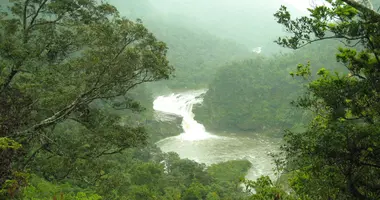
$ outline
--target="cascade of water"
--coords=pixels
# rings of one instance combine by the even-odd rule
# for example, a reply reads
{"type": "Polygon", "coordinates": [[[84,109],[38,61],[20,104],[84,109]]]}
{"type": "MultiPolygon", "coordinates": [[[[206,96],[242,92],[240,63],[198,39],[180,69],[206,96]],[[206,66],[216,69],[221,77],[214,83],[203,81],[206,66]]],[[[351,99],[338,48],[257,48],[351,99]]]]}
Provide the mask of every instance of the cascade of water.
{"type": "Polygon", "coordinates": [[[160,120],[165,121],[169,118],[165,115],[174,115],[182,118],[182,126],[184,133],[180,134],[179,137],[184,140],[200,140],[218,137],[207,132],[206,133],[205,127],[194,119],[194,115],[192,111],[193,105],[202,103],[203,101],[202,95],[208,91],[206,90],[198,90],[194,91],[190,91],[183,93],[177,94],[173,94],[162,96],[157,97],[153,103],[153,109],[159,112],[159,114],[155,116],[160,120]]]}
{"type": "Polygon", "coordinates": [[[272,164],[272,159],[266,153],[275,151],[274,147],[276,142],[272,139],[268,138],[264,135],[252,133],[251,137],[241,136],[234,136],[230,137],[222,136],[218,136],[208,133],[203,125],[195,120],[192,110],[194,105],[202,103],[203,99],[201,95],[205,94],[206,90],[198,90],[160,96],[155,99],[153,107],[156,112],[156,119],[160,121],[165,121],[172,120],[176,117],[182,118],[182,125],[183,131],[180,135],[166,138],[161,140],[156,143],[159,148],[164,152],[176,152],[181,158],[185,158],[209,165],[230,160],[243,159],[250,161],[253,165],[246,177],[247,179],[254,180],[263,175],[268,175],[273,177],[272,164]]]}

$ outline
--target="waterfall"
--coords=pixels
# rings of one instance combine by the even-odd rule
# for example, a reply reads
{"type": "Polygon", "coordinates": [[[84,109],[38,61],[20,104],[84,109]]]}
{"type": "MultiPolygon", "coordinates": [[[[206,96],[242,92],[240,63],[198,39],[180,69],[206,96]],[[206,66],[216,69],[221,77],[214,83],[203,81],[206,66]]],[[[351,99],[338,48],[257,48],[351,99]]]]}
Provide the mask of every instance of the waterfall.
{"type": "Polygon", "coordinates": [[[182,118],[182,128],[184,132],[178,136],[184,140],[201,140],[218,137],[207,132],[206,133],[205,127],[194,119],[194,114],[192,111],[194,104],[200,104],[204,101],[202,95],[208,91],[206,90],[196,90],[177,94],[171,94],[157,97],[153,103],[154,110],[158,112],[156,116],[157,120],[163,121],[172,120],[171,116],[176,116],[182,118]]]}
{"type": "Polygon", "coordinates": [[[209,165],[230,160],[243,159],[250,161],[253,165],[246,177],[247,179],[254,180],[263,175],[268,175],[273,177],[272,164],[272,158],[267,154],[270,152],[275,152],[279,143],[278,139],[266,137],[265,134],[251,133],[249,137],[237,134],[226,136],[217,136],[207,132],[202,124],[194,120],[193,106],[203,102],[203,96],[207,90],[196,90],[160,96],[156,97],[153,105],[157,121],[171,121],[178,117],[182,119],[181,124],[184,132],[176,136],[168,137],[157,142],[156,145],[164,152],[176,152],[181,158],[185,158],[209,165]]]}

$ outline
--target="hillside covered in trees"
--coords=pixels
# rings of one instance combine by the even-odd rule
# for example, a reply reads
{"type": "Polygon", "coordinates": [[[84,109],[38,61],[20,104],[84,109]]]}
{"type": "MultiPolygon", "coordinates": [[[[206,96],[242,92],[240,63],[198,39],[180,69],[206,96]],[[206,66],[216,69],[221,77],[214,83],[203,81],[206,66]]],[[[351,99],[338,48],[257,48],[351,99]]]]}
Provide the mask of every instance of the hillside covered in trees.
{"type": "Polygon", "coordinates": [[[299,97],[305,89],[303,85],[307,81],[303,80],[297,80],[289,76],[295,66],[299,65],[299,60],[303,60],[313,63],[313,70],[317,70],[321,68],[326,68],[334,70],[341,73],[346,72],[343,66],[336,61],[334,55],[337,51],[336,46],[339,43],[324,43],[307,46],[303,49],[292,53],[274,55],[270,57],[260,56],[253,57],[249,59],[229,63],[219,69],[216,76],[210,83],[202,105],[196,109],[197,118],[205,124],[208,129],[219,131],[225,130],[238,131],[274,132],[281,133],[281,130],[292,128],[300,128],[309,118],[310,113],[296,108],[291,103],[299,97]],[[320,52],[316,56],[314,52],[320,52]]]}
{"type": "MultiPolygon", "coordinates": [[[[158,200],[250,200],[279,200],[350,199],[367,200],[380,198],[380,81],[380,1],[331,0],[317,1],[301,10],[296,0],[245,1],[185,0],[181,1],[167,0],[100,1],[90,0],[10,0],[0,2],[0,199],[29,200],[99,200],[103,199],[158,200]],[[267,147],[250,155],[231,158],[207,165],[173,152],[164,152],[157,142],[175,138],[195,124],[199,131],[209,131],[211,136],[205,143],[212,150],[203,152],[197,140],[185,141],[193,145],[191,151],[208,155],[220,153],[221,158],[240,144],[238,140],[263,140],[258,135],[282,139],[277,148],[267,147]],[[196,97],[199,104],[185,108],[196,120],[193,124],[186,124],[178,115],[167,121],[159,120],[153,106],[154,101],[159,96],[192,89],[207,89],[206,93],[196,97]],[[261,165],[251,161],[267,153],[273,163],[273,176],[263,176],[253,180],[248,176],[261,165]],[[230,141],[223,152],[212,152],[213,140],[230,141]],[[256,47],[262,47],[262,52],[251,51],[256,47]]],[[[178,142],[178,149],[186,148],[178,142]]]]}

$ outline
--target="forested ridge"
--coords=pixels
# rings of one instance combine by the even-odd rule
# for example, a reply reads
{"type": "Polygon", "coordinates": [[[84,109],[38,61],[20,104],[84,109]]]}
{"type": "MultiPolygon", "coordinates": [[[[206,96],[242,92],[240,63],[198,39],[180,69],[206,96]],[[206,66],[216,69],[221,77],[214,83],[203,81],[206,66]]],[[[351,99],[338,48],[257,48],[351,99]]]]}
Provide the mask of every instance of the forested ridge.
{"type": "Polygon", "coordinates": [[[280,134],[283,129],[302,127],[310,117],[310,113],[304,110],[298,109],[290,104],[304,91],[303,85],[306,81],[293,79],[289,74],[298,63],[300,59],[308,61],[315,64],[312,68],[317,69],[325,67],[339,71],[344,71],[341,65],[335,61],[334,53],[336,52],[335,43],[325,43],[321,45],[311,45],[299,51],[291,53],[274,55],[270,57],[260,56],[255,56],[249,59],[229,63],[217,71],[217,75],[209,85],[207,95],[206,93],[203,105],[196,109],[197,117],[200,121],[204,122],[207,128],[221,130],[249,131],[270,132],[280,134]],[[317,55],[314,54],[319,51],[317,55]]]}
{"type": "MultiPolygon", "coordinates": [[[[168,52],[167,56],[169,61],[176,68],[175,76],[168,80],[164,81],[166,85],[173,89],[181,89],[185,88],[192,89],[202,88],[206,87],[218,69],[226,63],[230,61],[238,60],[252,56],[249,48],[233,40],[224,38],[210,33],[207,29],[201,27],[187,17],[175,14],[166,14],[154,8],[161,5],[156,2],[144,1],[135,1],[123,2],[116,0],[112,0],[115,4],[120,6],[120,12],[132,19],[141,19],[146,27],[153,32],[156,37],[166,43],[168,47],[168,52]],[[142,12],[135,12],[137,10],[142,12]]],[[[162,4],[170,4],[170,0],[162,2],[162,4]]]]}
{"type": "MultiPolygon", "coordinates": [[[[140,200],[188,200],[251,199],[274,200],[311,199],[341,200],[350,199],[367,200],[380,198],[380,96],[380,12],[380,1],[327,0],[308,9],[309,15],[303,16],[278,2],[272,19],[265,19],[258,27],[264,31],[267,22],[268,40],[261,33],[253,36],[246,26],[234,39],[234,30],[228,30],[219,24],[231,25],[235,18],[217,22],[213,28],[206,21],[196,21],[208,15],[209,4],[198,3],[204,10],[199,11],[197,20],[192,20],[193,14],[185,9],[196,8],[187,1],[180,7],[169,7],[174,1],[166,0],[161,4],[147,0],[125,2],[113,0],[106,2],[91,0],[10,0],[0,4],[0,199],[63,200],[133,199],[140,200]],[[174,91],[207,88],[202,105],[194,107],[195,118],[204,124],[207,130],[217,133],[227,132],[244,135],[259,134],[283,138],[278,151],[272,154],[274,177],[263,176],[255,180],[247,180],[247,175],[256,164],[245,159],[235,159],[208,165],[189,159],[184,159],[174,152],[165,153],[156,145],[157,141],[181,133],[180,119],[164,122],[157,120],[152,105],[157,96],[174,91]],[[250,48],[263,44],[265,53],[253,52],[250,48]],[[276,33],[277,27],[268,25],[271,20],[285,31],[276,33]],[[272,45],[284,50],[277,53],[272,45]],[[274,34],[277,39],[268,45],[274,34]]],[[[252,12],[244,12],[226,3],[237,16],[248,16],[252,12]]],[[[222,20],[226,7],[221,4],[214,17],[222,20]]],[[[272,4],[254,15],[263,15],[272,10],[272,4]]],[[[243,20],[237,24],[246,24],[248,20],[243,20]]],[[[262,2],[256,6],[264,7],[262,2]]]]}

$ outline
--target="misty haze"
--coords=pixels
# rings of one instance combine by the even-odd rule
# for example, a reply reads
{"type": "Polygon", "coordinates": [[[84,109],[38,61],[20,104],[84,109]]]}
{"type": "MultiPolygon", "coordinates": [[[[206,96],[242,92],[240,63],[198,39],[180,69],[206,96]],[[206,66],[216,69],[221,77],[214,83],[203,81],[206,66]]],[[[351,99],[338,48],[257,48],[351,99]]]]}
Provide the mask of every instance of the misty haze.
{"type": "Polygon", "coordinates": [[[380,0],[103,0],[0,0],[0,199],[21,200],[256,200],[380,200],[380,0]]]}

